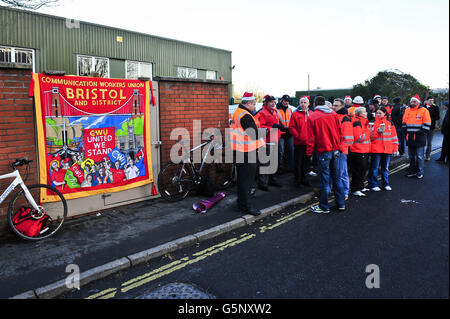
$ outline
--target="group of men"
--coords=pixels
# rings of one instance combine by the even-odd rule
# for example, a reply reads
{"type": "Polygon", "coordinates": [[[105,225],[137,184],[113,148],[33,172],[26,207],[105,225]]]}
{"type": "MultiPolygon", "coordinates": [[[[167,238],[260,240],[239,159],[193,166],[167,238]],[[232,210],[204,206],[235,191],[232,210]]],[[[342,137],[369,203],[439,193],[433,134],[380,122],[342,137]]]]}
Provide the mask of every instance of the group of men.
{"type": "Polygon", "coordinates": [[[277,169],[281,168],[284,154],[288,152],[286,171],[294,171],[294,187],[310,186],[307,176],[313,156],[317,165],[320,182],[320,204],[311,208],[315,213],[330,213],[328,199],[332,188],[334,192],[336,205],[339,211],[344,211],[349,192],[357,196],[364,196],[364,179],[367,172],[368,156],[373,155],[369,172],[369,184],[374,183],[371,188],[378,192],[378,165],[382,167],[382,182],[384,190],[391,190],[387,177],[390,155],[404,154],[406,141],[410,163],[409,171],[407,176],[422,179],[423,175],[424,160],[430,159],[432,132],[439,117],[439,108],[434,105],[432,97],[428,98],[425,106],[421,105],[420,97],[416,95],[410,99],[410,107],[400,104],[401,98],[393,98],[394,105],[390,107],[388,98],[375,95],[365,108],[363,98],[358,96],[353,99],[349,96],[328,101],[322,96],[317,96],[311,101],[309,96],[304,96],[300,99],[298,108],[294,111],[289,107],[290,97],[284,94],[277,106],[275,97],[268,95],[264,96],[262,109],[256,112],[256,97],[251,93],[246,92],[232,117],[230,134],[231,146],[240,161],[236,161],[238,194],[238,208],[244,213],[259,215],[260,211],[251,205],[250,198],[254,191],[253,183],[257,179],[259,189],[267,191],[269,185],[281,187],[275,175],[277,169]],[[279,164],[276,169],[268,172],[261,170],[273,163],[273,159],[278,160],[279,164]],[[258,161],[262,153],[271,159],[265,162],[258,161]],[[351,183],[347,171],[351,172],[351,183]]]}

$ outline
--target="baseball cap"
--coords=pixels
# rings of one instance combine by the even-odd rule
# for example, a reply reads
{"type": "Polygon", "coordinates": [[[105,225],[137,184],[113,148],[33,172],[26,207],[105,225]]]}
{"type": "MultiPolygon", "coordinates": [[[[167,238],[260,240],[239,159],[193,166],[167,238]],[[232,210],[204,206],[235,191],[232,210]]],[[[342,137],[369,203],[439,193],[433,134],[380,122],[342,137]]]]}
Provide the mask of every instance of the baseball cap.
{"type": "Polygon", "coordinates": [[[267,102],[276,100],[273,96],[269,95],[265,95],[263,99],[263,102],[267,102]]]}

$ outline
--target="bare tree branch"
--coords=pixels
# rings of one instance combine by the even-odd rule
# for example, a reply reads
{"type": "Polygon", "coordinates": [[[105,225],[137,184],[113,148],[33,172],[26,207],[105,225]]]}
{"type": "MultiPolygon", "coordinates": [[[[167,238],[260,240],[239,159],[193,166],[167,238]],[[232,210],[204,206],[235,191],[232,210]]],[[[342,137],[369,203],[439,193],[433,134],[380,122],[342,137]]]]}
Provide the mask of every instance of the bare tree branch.
{"type": "Polygon", "coordinates": [[[42,7],[47,6],[51,6],[56,3],[60,1],[58,0],[0,0],[0,3],[3,3],[7,5],[5,6],[19,8],[36,10],[42,7]]]}

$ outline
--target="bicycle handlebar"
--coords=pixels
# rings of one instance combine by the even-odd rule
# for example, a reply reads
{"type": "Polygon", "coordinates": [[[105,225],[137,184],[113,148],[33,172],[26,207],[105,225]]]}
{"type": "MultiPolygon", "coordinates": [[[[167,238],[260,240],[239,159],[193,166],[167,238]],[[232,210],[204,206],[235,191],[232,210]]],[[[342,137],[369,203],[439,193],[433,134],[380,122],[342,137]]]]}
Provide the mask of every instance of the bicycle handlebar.
{"type": "Polygon", "coordinates": [[[12,168],[15,169],[16,167],[26,165],[34,161],[30,160],[25,159],[27,158],[21,158],[23,159],[16,159],[16,161],[11,164],[12,168]]]}

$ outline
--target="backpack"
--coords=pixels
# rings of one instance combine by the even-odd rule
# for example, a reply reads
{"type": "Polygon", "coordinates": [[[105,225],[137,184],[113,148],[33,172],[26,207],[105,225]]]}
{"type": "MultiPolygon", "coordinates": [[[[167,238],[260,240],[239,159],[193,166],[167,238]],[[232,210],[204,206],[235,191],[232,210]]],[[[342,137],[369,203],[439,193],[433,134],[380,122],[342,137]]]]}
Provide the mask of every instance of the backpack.
{"type": "Polygon", "coordinates": [[[33,208],[28,207],[21,207],[12,219],[13,224],[17,231],[29,237],[35,237],[39,235],[48,219],[48,217],[46,214],[42,217],[36,220],[32,215],[33,208]]]}
{"type": "Polygon", "coordinates": [[[202,195],[205,196],[210,197],[214,195],[215,185],[212,183],[210,178],[208,174],[202,174],[201,177],[200,183],[197,188],[197,191],[198,195],[202,195]]]}

